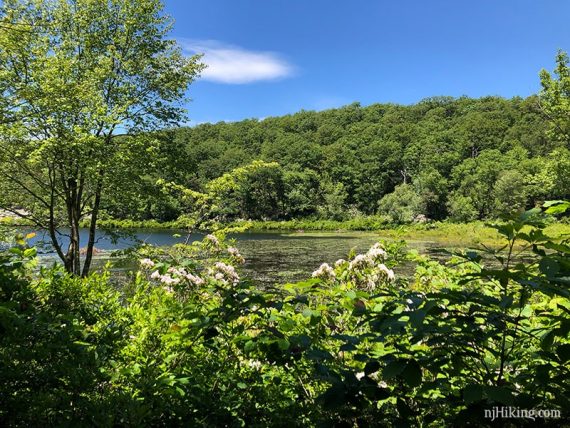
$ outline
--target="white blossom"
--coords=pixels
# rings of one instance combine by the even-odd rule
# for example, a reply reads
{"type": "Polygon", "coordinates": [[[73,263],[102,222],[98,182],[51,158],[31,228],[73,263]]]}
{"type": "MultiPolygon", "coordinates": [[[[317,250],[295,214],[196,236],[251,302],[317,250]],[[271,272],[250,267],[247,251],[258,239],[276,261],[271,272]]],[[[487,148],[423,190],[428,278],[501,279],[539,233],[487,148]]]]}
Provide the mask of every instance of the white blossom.
{"type": "Polygon", "coordinates": [[[157,270],[155,270],[150,276],[151,279],[159,279],[160,277],[161,276],[159,271],[157,270]]]}
{"type": "Polygon", "coordinates": [[[349,265],[349,269],[354,270],[368,267],[370,264],[370,258],[363,254],[359,254],[351,261],[349,265]]]}
{"type": "Polygon", "coordinates": [[[160,282],[167,285],[171,285],[180,283],[180,279],[178,278],[174,278],[171,276],[167,274],[163,275],[162,274],[159,278],[160,282]]]}
{"type": "Polygon", "coordinates": [[[260,370],[262,366],[262,364],[260,361],[256,360],[249,360],[248,363],[249,367],[250,367],[256,370],[260,370]]]}
{"type": "Polygon", "coordinates": [[[378,260],[386,260],[387,256],[387,255],[386,251],[379,247],[373,247],[367,252],[367,256],[373,261],[378,260]]]}
{"type": "Polygon", "coordinates": [[[392,269],[387,268],[384,264],[380,264],[378,267],[378,268],[386,277],[389,281],[394,281],[395,279],[395,275],[392,269]]]}
{"type": "Polygon", "coordinates": [[[334,266],[337,267],[339,267],[345,263],[346,261],[343,259],[339,259],[335,262],[334,266]]]}
{"type": "Polygon", "coordinates": [[[183,277],[186,276],[187,273],[184,268],[169,267],[167,271],[167,272],[172,274],[175,275],[183,277]]]}
{"type": "Polygon", "coordinates": [[[216,262],[212,271],[215,279],[225,282],[230,282],[236,284],[240,279],[234,267],[226,264],[222,262],[216,262]]]}
{"type": "Polygon", "coordinates": [[[211,234],[207,234],[209,235],[206,235],[205,240],[209,241],[214,247],[219,248],[220,244],[219,240],[218,239],[215,235],[211,234]]]}
{"type": "Polygon", "coordinates": [[[155,264],[152,260],[148,258],[143,258],[145,259],[141,259],[139,262],[142,268],[146,269],[150,269],[155,266],[155,264]]]}
{"type": "Polygon", "coordinates": [[[319,268],[312,273],[312,277],[315,278],[320,278],[326,280],[333,280],[336,276],[334,271],[333,268],[326,263],[322,263],[319,268]]]}
{"type": "Polygon", "coordinates": [[[239,263],[243,263],[246,261],[245,260],[237,248],[233,247],[228,247],[227,252],[239,263]]]}
{"type": "Polygon", "coordinates": [[[197,286],[202,285],[204,282],[204,280],[200,277],[189,273],[185,275],[185,277],[188,281],[197,286]]]}

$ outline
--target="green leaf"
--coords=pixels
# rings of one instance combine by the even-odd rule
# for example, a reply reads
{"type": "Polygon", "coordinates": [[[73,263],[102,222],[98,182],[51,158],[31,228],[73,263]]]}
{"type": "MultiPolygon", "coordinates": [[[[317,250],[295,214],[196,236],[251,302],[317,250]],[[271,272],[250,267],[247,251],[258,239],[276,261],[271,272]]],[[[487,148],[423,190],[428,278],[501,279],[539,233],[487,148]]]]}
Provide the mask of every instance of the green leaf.
{"type": "Polygon", "coordinates": [[[512,295],[504,295],[499,305],[500,307],[505,308],[510,308],[512,305],[514,300],[512,295]]]}
{"type": "Polygon", "coordinates": [[[543,207],[548,208],[544,211],[548,214],[553,214],[551,215],[560,214],[566,212],[570,207],[570,202],[559,200],[557,201],[546,201],[543,205],[543,207]]]}
{"type": "Polygon", "coordinates": [[[402,371],[401,376],[407,384],[411,387],[416,387],[420,385],[422,381],[422,373],[421,366],[414,360],[410,360],[407,364],[404,370],[402,371]]]}
{"type": "Polygon", "coordinates": [[[559,346],[558,346],[556,350],[557,355],[563,363],[568,361],[569,359],[570,361],[570,344],[563,344],[559,346]]]}
{"type": "Polygon", "coordinates": [[[288,349],[290,345],[289,341],[286,339],[279,339],[276,341],[279,348],[279,349],[283,350],[283,351],[288,349]]]}
{"type": "Polygon", "coordinates": [[[417,328],[421,327],[422,324],[427,314],[425,310],[417,310],[410,313],[409,314],[410,321],[413,326],[417,328]]]}
{"type": "Polygon", "coordinates": [[[540,271],[544,274],[549,278],[552,278],[556,276],[560,269],[558,262],[556,260],[549,257],[545,257],[540,261],[539,266],[540,271]]]}
{"type": "Polygon", "coordinates": [[[485,392],[488,398],[496,402],[501,403],[507,405],[512,404],[513,400],[513,396],[511,391],[506,388],[502,387],[492,386],[485,386],[485,392]]]}
{"type": "Polygon", "coordinates": [[[342,345],[341,345],[339,349],[341,351],[345,351],[350,352],[348,351],[353,351],[357,350],[357,348],[354,344],[350,343],[346,343],[342,345]]]}
{"type": "Polygon", "coordinates": [[[342,383],[335,383],[324,393],[319,397],[324,403],[325,408],[330,409],[335,409],[345,404],[346,400],[346,391],[342,383]]]}
{"type": "Polygon", "coordinates": [[[546,201],[543,203],[543,207],[547,208],[561,204],[568,204],[568,202],[563,200],[552,200],[550,201],[546,201]]]}
{"type": "Polygon", "coordinates": [[[33,248],[27,248],[23,253],[23,257],[29,258],[30,257],[35,257],[37,253],[37,249],[35,247],[33,248]]]}
{"type": "Polygon", "coordinates": [[[250,340],[248,341],[247,341],[244,347],[244,352],[248,353],[255,349],[256,345],[254,341],[250,340]]]}
{"type": "Polygon", "coordinates": [[[483,386],[476,384],[470,384],[465,387],[463,391],[463,397],[466,404],[471,404],[482,400],[483,394],[483,386]]]}
{"type": "Polygon", "coordinates": [[[396,407],[398,411],[398,412],[402,418],[406,418],[410,417],[413,413],[412,409],[409,406],[403,399],[399,398],[398,398],[396,403],[396,407]]]}
{"type": "Polygon", "coordinates": [[[380,365],[378,361],[369,361],[365,366],[364,371],[366,375],[369,375],[376,372],[380,369],[380,365]]]}
{"type": "Polygon", "coordinates": [[[552,367],[550,364],[543,364],[535,368],[535,379],[538,383],[542,385],[546,385],[550,383],[551,381],[551,374],[550,374],[552,367]]]}
{"type": "Polygon", "coordinates": [[[551,330],[544,335],[541,340],[541,347],[543,350],[548,351],[552,345],[556,334],[554,330],[551,330]]]}
{"type": "Polygon", "coordinates": [[[396,360],[387,364],[383,370],[382,374],[383,380],[388,380],[393,378],[401,374],[406,367],[406,360],[396,360]]]}
{"type": "Polygon", "coordinates": [[[327,351],[316,349],[310,349],[306,354],[307,358],[310,360],[318,361],[323,360],[328,360],[333,359],[333,356],[327,351]]]}

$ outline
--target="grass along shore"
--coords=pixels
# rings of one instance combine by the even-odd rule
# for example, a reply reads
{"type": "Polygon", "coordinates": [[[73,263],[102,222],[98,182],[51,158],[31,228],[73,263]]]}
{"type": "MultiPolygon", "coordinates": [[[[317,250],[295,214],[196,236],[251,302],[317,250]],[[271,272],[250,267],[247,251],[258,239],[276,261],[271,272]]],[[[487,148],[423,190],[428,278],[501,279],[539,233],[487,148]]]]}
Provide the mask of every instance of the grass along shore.
{"type": "MultiPolygon", "coordinates": [[[[441,242],[445,242],[460,246],[471,246],[479,244],[492,245],[499,245],[502,241],[496,230],[488,226],[488,222],[479,221],[467,223],[435,222],[416,224],[397,225],[388,223],[384,217],[376,216],[360,217],[344,221],[324,220],[308,220],[304,219],[281,221],[238,221],[225,224],[215,223],[203,229],[212,230],[226,228],[242,231],[278,231],[303,233],[308,232],[330,232],[371,231],[376,232],[381,238],[441,242]]],[[[169,222],[159,222],[155,220],[140,221],[126,220],[100,220],[100,228],[112,228],[187,229],[189,225],[182,219],[169,222]]],[[[544,230],[549,237],[556,239],[565,236],[570,236],[570,224],[561,222],[555,222],[548,225],[544,230]]]]}
{"type": "MultiPolygon", "coordinates": [[[[471,246],[479,244],[492,245],[498,245],[502,242],[496,230],[488,226],[488,222],[479,221],[467,223],[435,222],[401,225],[391,224],[382,216],[369,216],[340,221],[330,220],[302,219],[279,221],[237,221],[229,223],[212,223],[200,228],[194,229],[207,231],[223,229],[258,232],[269,231],[277,231],[302,233],[307,232],[334,232],[367,231],[376,232],[381,238],[439,242],[443,242],[461,246],[471,246]]],[[[107,219],[99,220],[98,225],[100,229],[144,229],[183,230],[193,226],[187,219],[181,218],[173,221],[163,222],[155,220],[107,219]]],[[[565,236],[570,236],[570,224],[562,222],[552,222],[544,230],[549,237],[556,239],[565,236]]],[[[2,217],[0,221],[0,225],[19,227],[30,226],[26,222],[14,217],[2,217]]]]}

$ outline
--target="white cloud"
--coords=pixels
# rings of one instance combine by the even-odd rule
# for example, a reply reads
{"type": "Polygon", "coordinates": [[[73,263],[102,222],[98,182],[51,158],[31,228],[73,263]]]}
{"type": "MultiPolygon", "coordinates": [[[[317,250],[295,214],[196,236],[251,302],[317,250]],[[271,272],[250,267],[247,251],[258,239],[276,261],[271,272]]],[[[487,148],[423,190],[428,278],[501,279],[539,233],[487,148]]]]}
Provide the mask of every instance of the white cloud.
{"type": "Polygon", "coordinates": [[[194,54],[199,53],[204,54],[203,62],[209,66],[201,73],[202,79],[227,84],[245,84],[260,81],[269,81],[289,77],[295,72],[294,67],[274,52],[252,51],[236,46],[223,44],[219,42],[210,40],[205,41],[182,39],[178,41],[186,53],[194,54]]]}

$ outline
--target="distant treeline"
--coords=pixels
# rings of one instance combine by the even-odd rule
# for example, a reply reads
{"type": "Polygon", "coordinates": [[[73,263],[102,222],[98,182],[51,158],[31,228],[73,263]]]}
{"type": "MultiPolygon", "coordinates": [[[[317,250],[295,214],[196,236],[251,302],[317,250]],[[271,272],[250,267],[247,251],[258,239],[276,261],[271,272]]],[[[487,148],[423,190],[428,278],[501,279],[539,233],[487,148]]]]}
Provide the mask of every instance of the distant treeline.
{"type": "Polygon", "coordinates": [[[181,128],[160,132],[156,153],[149,154],[153,166],[146,177],[133,185],[130,192],[117,195],[107,201],[106,215],[121,219],[170,221],[184,214],[230,221],[235,219],[272,220],[299,218],[315,218],[341,220],[361,215],[383,215],[395,222],[407,222],[417,218],[464,221],[496,217],[533,206],[543,200],[570,198],[570,159],[569,142],[551,140],[547,132],[547,119],[541,110],[538,96],[507,99],[497,97],[471,98],[433,97],[413,105],[377,104],[363,107],[357,103],[340,108],[320,112],[304,111],[291,115],[230,123],[205,124],[190,128],[181,128]],[[196,198],[184,198],[166,186],[157,185],[157,181],[172,183],[207,196],[210,202],[206,210],[196,198]]]}

